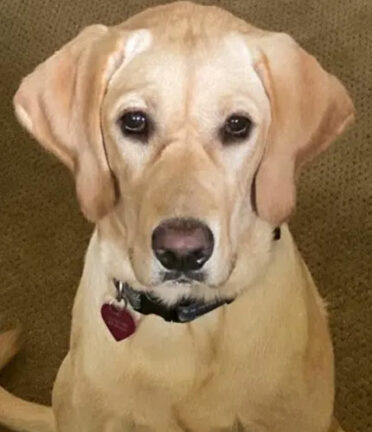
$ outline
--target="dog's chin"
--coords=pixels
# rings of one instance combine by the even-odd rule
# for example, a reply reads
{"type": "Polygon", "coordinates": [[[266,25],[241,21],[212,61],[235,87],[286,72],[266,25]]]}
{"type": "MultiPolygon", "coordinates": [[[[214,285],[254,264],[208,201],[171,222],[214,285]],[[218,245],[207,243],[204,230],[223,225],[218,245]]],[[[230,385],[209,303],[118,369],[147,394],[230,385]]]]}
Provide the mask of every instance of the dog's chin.
{"type": "Polygon", "coordinates": [[[184,299],[192,298],[201,300],[205,298],[207,291],[212,290],[206,284],[197,281],[184,278],[177,278],[179,279],[163,281],[152,285],[151,289],[158,299],[162,301],[165,305],[171,306],[179,302],[184,299]]]}
{"type": "Polygon", "coordinates": [[[184,299],[191,299],[205,301],[210,301],[220,299],[223,293],[223,287],[233,271],[233,266],[229,272],[227,278],[225,278],[218,284],[212,282],[209,277],[205,275],[198,277],[189,278],[184,275],[174,279],[161,277],[151,285],[151,290],[161,301],[170,306],[174,305],[184,299]]]}

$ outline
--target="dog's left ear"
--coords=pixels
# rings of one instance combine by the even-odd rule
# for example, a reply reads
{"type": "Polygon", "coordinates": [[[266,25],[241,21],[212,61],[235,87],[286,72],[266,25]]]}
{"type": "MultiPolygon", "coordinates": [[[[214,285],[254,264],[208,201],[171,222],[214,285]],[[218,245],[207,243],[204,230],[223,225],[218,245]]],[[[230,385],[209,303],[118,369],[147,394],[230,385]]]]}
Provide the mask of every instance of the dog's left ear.
{"type": "Polygon", "coordinates": [[[116,70],[149,45],[150,36],[146,30],[127,31],[117,27],[108,27],[101,25],[93,25],[84,29],[77,36],[39,66],[23,80],[14,98],[14,105],[17,116],[22,124],[39,142],[42,146],[54,154],[71,170],[75,177],[77,197],[84,215],[91,221],[95,222],[107,214],[115,204],[115,189],[114,180],[108,162],[101,129],[101,106],[109,81],[116,70]]]}
{"type": "Polygon", "coordinates": [[[331,142],[335,139],[354,118],[354,109],[353,104],[343,85],[336,78],[325,71],[314,58],[297,45],[290,36],[278,33],[262,37],[259,41],[256,68],[270,100],[272,120],[270,127],[264,155],[256,177],[256,203],[258,214],[275,226],[287,220],[294,208],[296,199],[295,179],[300,167],[326,149],[331,142]]]}

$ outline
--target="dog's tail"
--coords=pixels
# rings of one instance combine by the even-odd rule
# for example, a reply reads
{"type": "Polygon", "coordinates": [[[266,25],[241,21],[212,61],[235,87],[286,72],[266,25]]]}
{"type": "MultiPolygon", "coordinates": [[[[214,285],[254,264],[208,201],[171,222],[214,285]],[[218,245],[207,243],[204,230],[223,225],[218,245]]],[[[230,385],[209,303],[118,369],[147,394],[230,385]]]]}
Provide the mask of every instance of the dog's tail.
{"type": "MultiPolygon", "coordinates": [[[[21,399],[11,394],[0,386],[0,424],[1,424],[15,431],[24,432],[56,432],[55,420],[51,408],[28,402],[21,399]]],[[[11,330],[4,333],[0,334],[0,370],[4,367],[19,350],[20,346],[20,330],[11,330]]]]}
{"type": "Polygon", "coordinates": [[[333,418],[332,423],[328,432],[344,432],[344,431],[341,427],[336,419],[337,418],[333,418]]]}

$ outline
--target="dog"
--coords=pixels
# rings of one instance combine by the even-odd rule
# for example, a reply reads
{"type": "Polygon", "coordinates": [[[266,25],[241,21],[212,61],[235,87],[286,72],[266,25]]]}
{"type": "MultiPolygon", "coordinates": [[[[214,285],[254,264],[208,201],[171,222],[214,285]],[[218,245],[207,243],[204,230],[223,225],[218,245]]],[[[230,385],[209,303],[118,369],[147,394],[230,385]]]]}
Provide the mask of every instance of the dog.
{"type": "MultiPolygon", "coordinates": [[[[91,25],[23,80],[13,100],[18,120],[42,146],[56,155],[73,173],[82,214],[95,225],[73,309],[70,349],[60,368],[53,388],[52,407],[45,407],[19,399],[0,388],[0,422],[13,430],[32,432],[233,432],[333,432],[342,430],[333,416],[334,390],[333,351],[327,323],[326,308],[286,226],[296,202],[295,182],[301,167],[323,152],[354,118],[354,106],[344,86],[288,35],[259,30],[220,8],[179,2],[147,9],[118,26],[91,25]]],[[[12,330],[0,336],[0,363],[1,367],[17,352],[17,334],[12,330]]]]}

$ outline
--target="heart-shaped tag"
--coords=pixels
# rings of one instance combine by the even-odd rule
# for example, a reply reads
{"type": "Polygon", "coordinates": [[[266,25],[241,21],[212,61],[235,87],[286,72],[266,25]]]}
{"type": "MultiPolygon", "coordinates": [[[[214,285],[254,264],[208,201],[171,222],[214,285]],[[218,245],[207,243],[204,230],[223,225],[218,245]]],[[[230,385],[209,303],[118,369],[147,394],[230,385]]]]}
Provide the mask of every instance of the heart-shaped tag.
{"type": "Polygon", "coordinates": [[[127,338],[134,333],[136,329],[136,325],[133,317],[129,311],[125,308],[121,309],[112,304],[104,303],[101,309],[101,315],[107,327],[112,335],[116,341],[120,341],[127,338]]]}

